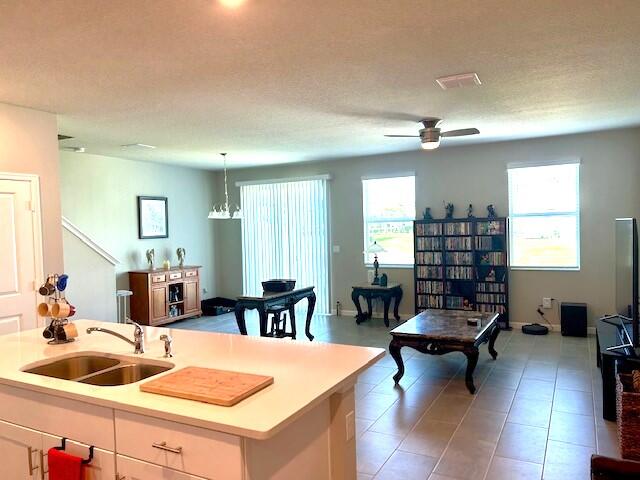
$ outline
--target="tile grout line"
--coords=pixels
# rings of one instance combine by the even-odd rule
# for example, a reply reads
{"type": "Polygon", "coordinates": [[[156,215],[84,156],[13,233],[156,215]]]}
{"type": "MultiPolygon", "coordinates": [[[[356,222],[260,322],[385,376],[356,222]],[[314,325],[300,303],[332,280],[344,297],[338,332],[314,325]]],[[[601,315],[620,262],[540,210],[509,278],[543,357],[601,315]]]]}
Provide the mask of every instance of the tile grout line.
{"type": "MultiPolygon", "coordinates": [[[[471,410],[473,404],[484,385],[485,379],[476,391],[472,400],[467,409],[462,416],[447,443],[436,463],[434,464],[431,474],[433,474],[444,457],[455,435],[459,430],[464,420],[471,410]]],[[[447,384],[447,386],[460,371],[464,369],[466,373],[466,365],[463,363],[457,371],[453,375],[451,379],[447,384]]],[[[443,393],[446,388],[446,385],[432,404],[432,406],[443,393]]],[[[487,378],[488,378],[495,367],[495,362],[490,369],[487,378]]],[[[493,453],[489,463],[487,466],[487,472],[485,472],[485,477],[488,470],[489,466],[493,458],[493,453]]],[[[505,347],[505,348],[512,339],[512,335],[510,335],[505,347]]]]}
{"type": "MultiPolygon", "coordinates": [[[[499,435],[491,454],[490,459],[484,474],[481,480],[487,480],[487,477],[492,464],[495,457],[495,453],[506,424],[514,402],[515,402],[515,397],[523,377],[524,369],[518,380],[518,384],[515,389],[513,398],[510,405],[508,410],[505,416],[505,420],[501,426],[499,435]]],[[[509,344],[513,336],[510,336],[509,341],[505,347],[509,344]]]]}

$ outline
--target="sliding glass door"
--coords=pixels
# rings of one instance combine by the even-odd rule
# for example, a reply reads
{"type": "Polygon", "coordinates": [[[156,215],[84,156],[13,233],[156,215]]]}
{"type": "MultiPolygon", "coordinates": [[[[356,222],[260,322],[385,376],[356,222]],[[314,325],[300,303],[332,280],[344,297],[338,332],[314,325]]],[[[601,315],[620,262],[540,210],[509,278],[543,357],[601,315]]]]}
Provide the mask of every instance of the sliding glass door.
{"type": "Polygon", "coordinates": [[[256,296],[262,293],[261,281],[273,278],[291,278],[297,281],[296,287],[315,286],[317,298],[316,313],[330,313],[329,284],[329,254],[327,178],[315,178],[295,181],[241,185],[241,199],[244,215],[242,223],[243,289],[245,295],[256,296]]]}

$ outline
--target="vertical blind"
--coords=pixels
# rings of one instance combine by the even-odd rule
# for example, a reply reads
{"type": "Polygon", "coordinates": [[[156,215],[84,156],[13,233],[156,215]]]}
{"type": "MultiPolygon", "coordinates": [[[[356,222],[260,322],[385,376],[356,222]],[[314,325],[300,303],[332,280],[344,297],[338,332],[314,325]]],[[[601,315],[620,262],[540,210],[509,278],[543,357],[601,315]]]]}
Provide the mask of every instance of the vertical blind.
{"type": "Polygon", "coordinates": [[[327,199],[327,179],[311,179],[298,181],[247,185],[241,185],[241,203],[244,214],[242,226],[243,290],[245,295],[256,296],[262,293],[261,281],[273,278],[289,278],[297,280],[296,287],[314,286],[317,297],[316,313],[329,313],[329,249],[327,199]]]}

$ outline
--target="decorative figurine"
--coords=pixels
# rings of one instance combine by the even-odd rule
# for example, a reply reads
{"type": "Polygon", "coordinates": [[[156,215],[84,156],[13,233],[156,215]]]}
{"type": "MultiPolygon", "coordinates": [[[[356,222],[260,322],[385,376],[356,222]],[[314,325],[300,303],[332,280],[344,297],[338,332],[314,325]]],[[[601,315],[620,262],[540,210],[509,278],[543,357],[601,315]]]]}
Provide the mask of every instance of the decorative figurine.
{"type": "Polygon", "coordinates": [[[430,207],[426,207],[423,214],[423,219],[426,220],[433,220],[433,217],[431,213],[431,209],[430,207]]]}
{"type": "Polygon", "coordinates": [[[454,210],[455,206],[451,203],[447,203],[445,206],[446,216],[445,218],[447,219],[451,219],[453,218],[454,210]]]}
{"type": "Polygon", "coordinates": [[[488,218],[496,218],[497,216],[495,209],[493,204],[490,204],[487,206],[488,218]]]}
{"type": "Polygon", "coordinates": [[[491,269],[487,275],[485,279],[485,281],[489,281],[491,282],[496,280],[496,273],[494,269],[491,269]]]}
{"type": "Polygon", "coordinates": [[[179,261],[179,266],[182,268],[184,264],[184,261],[186,253],[185,249],[181,247],[179,247],[176,251],[177,256],[179,261]]]}
{"type": "Polygon", "coordinates": [[[154,249],[148,249],[146,252],[146,258],[149,265],[149,269],[152,270],[154,269],[154,256],[155,254],[154,249]]]}
{"type": "Polygon", "coordinates": [[[470,218],[474,218],[473,211],[473,205],[470,203],[467,210],[467,217],[470,218]]]}
{"type": "Polygon", "coordinates": [[[380,278],[379,285],[382,287],[386,287],[388,284],[388,277],[386,273],[383,273],[380,278]]]}

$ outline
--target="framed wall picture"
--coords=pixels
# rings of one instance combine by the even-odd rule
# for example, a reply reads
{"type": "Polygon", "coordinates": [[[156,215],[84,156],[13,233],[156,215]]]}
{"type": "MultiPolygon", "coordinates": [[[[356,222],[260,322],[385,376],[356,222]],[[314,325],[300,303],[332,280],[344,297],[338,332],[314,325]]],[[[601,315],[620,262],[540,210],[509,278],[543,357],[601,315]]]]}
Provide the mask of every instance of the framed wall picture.
{"type": "Polygon", "coordinates": [[[138,215],[139,239],[168,238],[168,206],[167,197],[147,196],[138,196],[138,215]]]}

